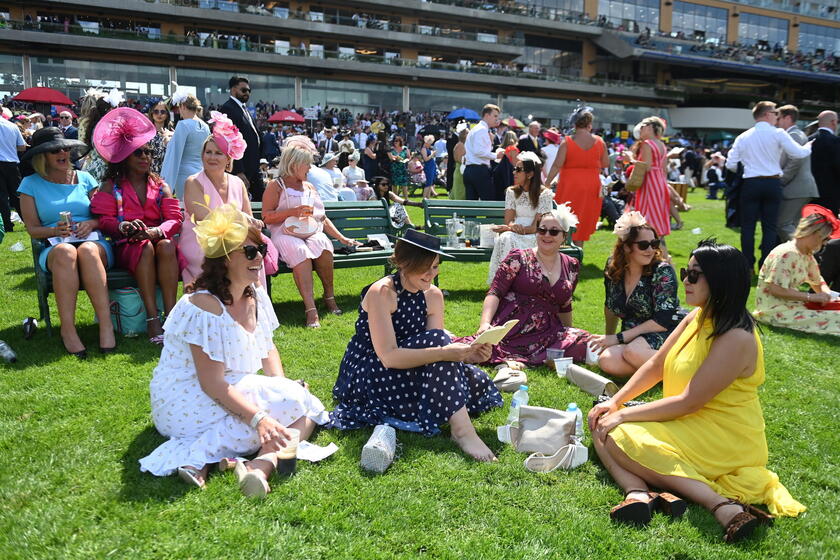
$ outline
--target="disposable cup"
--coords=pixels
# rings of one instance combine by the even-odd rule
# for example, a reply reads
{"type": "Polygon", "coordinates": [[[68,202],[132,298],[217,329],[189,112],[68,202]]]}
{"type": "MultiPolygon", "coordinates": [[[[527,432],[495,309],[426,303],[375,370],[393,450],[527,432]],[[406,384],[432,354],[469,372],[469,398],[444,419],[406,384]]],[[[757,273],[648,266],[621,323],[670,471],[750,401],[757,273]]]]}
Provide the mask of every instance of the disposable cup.
{"type": "Polygon", "coordinates": [[[546,355],[548,360],[554,360],[558,358],[563,358],[565,354],[564,350],[560,349],[548,348],[546,351],[546,355]]]}
{"type": "Polygon", "coordinates": [[[573,359],[571,358],[562,357],[554,359],[554,363],[557,375],[561,378],[566,378],[566,371],[573,361],[573,359]]]}
{"type": "Polygon", "coordinates": [[[297,450],[300,439],[300,430],[292,428],[285,428],[290,435],[290,439],[286,441],[286,446],[282,448],[276,453],[278,459],[277,468],[278,475],[291,476],[296,472],[297,450]]]}

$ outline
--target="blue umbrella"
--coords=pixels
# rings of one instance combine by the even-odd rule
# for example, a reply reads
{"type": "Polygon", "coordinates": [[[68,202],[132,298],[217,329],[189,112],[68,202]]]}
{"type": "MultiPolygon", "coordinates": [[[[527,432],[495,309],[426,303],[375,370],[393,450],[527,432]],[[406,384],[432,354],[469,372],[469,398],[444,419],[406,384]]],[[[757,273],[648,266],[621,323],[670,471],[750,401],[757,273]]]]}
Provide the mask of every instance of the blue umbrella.
{"type": "Polygon", "coordinates": [[[481,119],[477,112],[467,108],[460,108],[451,112],[447,117],[448,120],[464,119],[470,121],[477,121],[481,120],[481,119]]]}

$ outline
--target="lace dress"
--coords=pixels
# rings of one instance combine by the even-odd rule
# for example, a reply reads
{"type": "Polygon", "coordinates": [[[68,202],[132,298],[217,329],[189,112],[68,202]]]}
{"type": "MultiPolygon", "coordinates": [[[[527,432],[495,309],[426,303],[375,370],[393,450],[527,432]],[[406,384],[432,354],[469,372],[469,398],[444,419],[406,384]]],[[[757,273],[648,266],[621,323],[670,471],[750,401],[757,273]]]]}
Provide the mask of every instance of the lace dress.
{"type": "MultiPolygon", "coordinates": [[[[523,191],[517,198],[512,187],[506,189],[505,198],[505,210],[515,209],[515,223],[527,227],[532,224],[536,215],[551,212],[552,195],[551,191],[544,188],[540,195],[537,207],[533,208],[530,203],[529,194],[523,191]]],[[[536,247],[536,234],[519,234],[512,232],[504,232],[497,237],[491,257],[487,281],[488,285],[492,283],[499,265],[513,249],[524,249],[536,247]]]]}
{"type": "Polygon", "coordinates": [[[224,307],[221,315],[202,310],[190,301],[191,294],[184,295],[173,309],[164,325],[164,348],[150,384],[152,417],[157,431],[169,439],[140,461],[140,468],[157,476],[171,475],[179,466],[190,465],[199,468],[226,457],[247,455],[256,452],[260,446],[257,431],[244,421],[232,415],[203,391],[199,382],[189,345],[198,345],[212,360],[225,364],[225,380],[260,409],[267,412],[281,424],[288,425],[305,416],[320,424],[328,422],[328,415],[319,399],[298,383],[283,377],[270,377],[256,374],[273,346],[272,334],[279,324],[265,289],[255,288],[257,303],[257,325],[253,332],[248,331],[233,319],[224,307]]]}

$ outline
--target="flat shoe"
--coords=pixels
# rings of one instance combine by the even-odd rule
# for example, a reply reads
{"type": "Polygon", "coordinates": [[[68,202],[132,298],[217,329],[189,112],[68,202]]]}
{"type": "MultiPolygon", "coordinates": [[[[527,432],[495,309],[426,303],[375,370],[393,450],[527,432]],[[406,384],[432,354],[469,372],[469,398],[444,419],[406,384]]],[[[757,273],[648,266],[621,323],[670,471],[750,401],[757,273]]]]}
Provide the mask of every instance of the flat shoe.
{"type": "Polygon", "coordinates": [[[196,476],[199,472],[198,470],[192,467],[185,466],[177,468],[177,473],[180,478],[189,485],[201,489],[205,489],[205,483],[196,476]]]}
{"type": "MultiPolygon", "coordinates": [[[[240,489],[244,496],[258,498],[265,498],[270,491],[268,484],[264,477],[260,475],[257,471],[251,470],[253,471],[247,471],[239,480],[240,489]]],[[[241,468],[245,469],[244,464],[241,468]]]]}

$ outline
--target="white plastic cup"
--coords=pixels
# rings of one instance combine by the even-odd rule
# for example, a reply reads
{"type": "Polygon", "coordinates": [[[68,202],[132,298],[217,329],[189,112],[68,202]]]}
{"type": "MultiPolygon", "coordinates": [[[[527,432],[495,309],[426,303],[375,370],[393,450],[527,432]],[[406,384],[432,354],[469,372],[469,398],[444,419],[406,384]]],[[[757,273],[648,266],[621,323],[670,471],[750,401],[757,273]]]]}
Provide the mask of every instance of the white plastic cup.
{"type": "Polygon", "coordinates": [[[546,356],[548,360],[555,360],[558,358],[563,358],[565,354],[564,350],[560,349],[548,348],[546,351],[546,356]]]}
{"type": "Polygon", "coordinates": [[[290,435],[290,439],[286,440],[286,446],[281,448],[276,454],[278,460],[277,465],[277,471],[279,475],[291,476],[296,472],[297,450],[300,439],[300,430],[292,428],[285,428],[290,435]]]}
{"type": "Polygon", "coordinates": [[[561,357],[554,359],[555,370],[558,376],[563,380],[566,376],[566,371],[573,361],[572,358],[561,357]]]}

